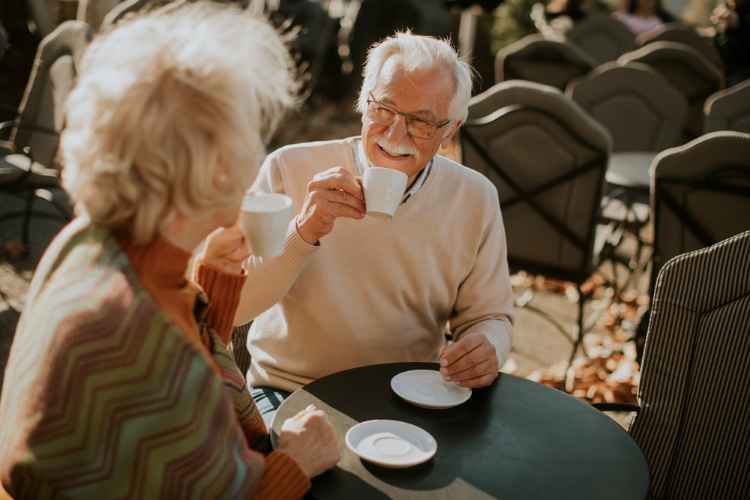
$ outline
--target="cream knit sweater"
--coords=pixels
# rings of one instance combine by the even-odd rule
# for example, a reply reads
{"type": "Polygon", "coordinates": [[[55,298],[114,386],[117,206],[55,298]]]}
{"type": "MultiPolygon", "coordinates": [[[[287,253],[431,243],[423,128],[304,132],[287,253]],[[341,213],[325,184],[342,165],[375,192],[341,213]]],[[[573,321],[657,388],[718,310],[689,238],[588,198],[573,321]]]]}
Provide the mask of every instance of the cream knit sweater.
{"type": "MultiPolygon", "coordinates": [[[[251,258],[236,325],[255,319],[247,342],[253,360],[248,375],[249,384],[291,390],[325,375],[363,365],[388,362],[436,360],[447,332],[456,337],[475,331],[485,334],[495,346],[502,364],[510,351],[513,299],[508,270],[505,235],[496,189],[484,176],[438,155],[424,185],[400,207],[390,222],[368,217],[361,220],[337,219],[334,230],[322,239],[319,246],[309,245],[299,236],[292,221],[283,254],[271,259],[251,258]]],[[[359,138],[301,144],[281,148],[268,156],[253,186],[253,191],[286,193],[293,199],[295,213],[300,212],[308,183],[315,174],[338,165],[356,173],[355,152],[359,138]]]]}

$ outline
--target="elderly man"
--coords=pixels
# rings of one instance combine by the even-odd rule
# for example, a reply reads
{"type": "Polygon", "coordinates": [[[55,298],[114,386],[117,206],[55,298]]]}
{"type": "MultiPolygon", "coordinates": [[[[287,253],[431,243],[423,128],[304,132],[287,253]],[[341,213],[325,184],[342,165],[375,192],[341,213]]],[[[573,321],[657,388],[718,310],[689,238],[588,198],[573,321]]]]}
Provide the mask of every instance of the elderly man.
{"type": "Polygon", "coordinates": [[[510,350],[513,301],[507,263],[505,234],[496,190],[484,176],[436,154],[441,144],[447,143],[465,119],[471,91],[471,71],[447,42],[402,32],[374,47],[369,53],[358,106],[362,116],[362,137],[286,146],[268,156],[253,187],[253,191],[285,193],[292,198],[297,215],[291,225],[282,255],[269,259],[250,258],[247,265],[249,275],[234,322],[241,325],[255,318],[247,344],[253,359],[248,374],[258,406],[269,416],[288,392],[324,375],[358,366],[387,362],[440,360],[442,376],[464,386],[475,388],[491,385],[510,350]],[[408,175],[407,191],[392,221],[367,217],[362,188],[357,179],[370,164],[400,170],[408,175]],[[445,344],[445,334],[452,336],[453,343],[445,344]]]}

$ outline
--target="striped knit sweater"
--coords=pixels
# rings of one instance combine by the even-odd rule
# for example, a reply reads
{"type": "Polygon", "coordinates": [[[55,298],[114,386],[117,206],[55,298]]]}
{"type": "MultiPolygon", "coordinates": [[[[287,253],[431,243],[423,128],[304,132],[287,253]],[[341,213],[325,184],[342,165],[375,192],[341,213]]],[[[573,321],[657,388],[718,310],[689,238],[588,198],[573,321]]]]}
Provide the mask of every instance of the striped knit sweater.
{"type": "MultiPolygon", "coordinates": [[[[111,234],[80,219],[68,226],[53,242],[37,268],[16,334],[5,376],[0,407],[0,479],[5,489],[16,499],[68,498],[72,499],[129,498],[299,498],[309,489],[309,482],[293,459],[277,451],[265,457],[249,449],[247,442],[266,431],[241,376],[215,327],[225,330],[224,319],[233,315],[232,311],[207,309],[197,332],[191,332],[162,309],[142,281],[126,255],[111,234]]],[[[222,288],[220,274],[202,267],[198,274],[210,297],[211,290],[222,288]]]]}

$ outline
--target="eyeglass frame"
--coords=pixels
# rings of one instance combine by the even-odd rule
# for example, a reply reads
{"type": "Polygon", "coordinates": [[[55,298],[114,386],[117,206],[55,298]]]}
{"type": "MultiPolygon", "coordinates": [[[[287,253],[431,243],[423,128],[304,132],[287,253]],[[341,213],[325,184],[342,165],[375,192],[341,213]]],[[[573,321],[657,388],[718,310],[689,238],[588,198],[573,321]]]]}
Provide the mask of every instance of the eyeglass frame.
{"type": "Polygon", "coordinates": [[[369,105],[373,103],[395,114],[389,125],[392,125],[398,115],[405,117],[407,134],[411,137],[426,140],[434,139],[438,131],[452,122],[454,120],[448,119],[441,123],[437,123],[425,118],[421,118],[413,114],[400,111],[392,106],[384,103],[376,99],[371,92],[369,92],[367,102],[369,112],[369,105]],[[414,120],[423,122],[434,127],[434,131],[430,137],[415,137],[409,130],[409,124],[411,120],[414,120]]]}

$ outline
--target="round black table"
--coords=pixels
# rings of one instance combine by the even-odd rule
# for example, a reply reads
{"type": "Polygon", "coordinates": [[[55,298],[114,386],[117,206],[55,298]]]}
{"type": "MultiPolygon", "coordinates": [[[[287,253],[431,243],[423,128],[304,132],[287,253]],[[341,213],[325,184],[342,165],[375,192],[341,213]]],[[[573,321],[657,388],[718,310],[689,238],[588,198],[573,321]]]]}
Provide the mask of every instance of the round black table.
{"type": "Polygon", "coordinates": [[[638,446],[618,424],[589,405],[561,392],[505,373],[490,387],[474,391],[471,398],[464,404],[448,410],[421,409],[400,399],[390,389],[390,378],[402,371],[419,368],[438,369],[434,363],[395,363],[362,367],[334,374],[306,385],[284,401],[273,421],[272,428],[277,433],[284,420],[312,403],[327,412],[340,441],[342,458],[337,467],[313,480],[310,496],[317,499],[365,500],[370,499],[498,498],[505,499],[645,499],[649,478],[647,464],[638,446]],[[434,458],[423,465],[406,469],[386,469],[362,461],[344,445],[345,432],[354,424],[368,419],[393,419],[413,423],[430,432],[437,440],[438,450],[434,458]]]}

